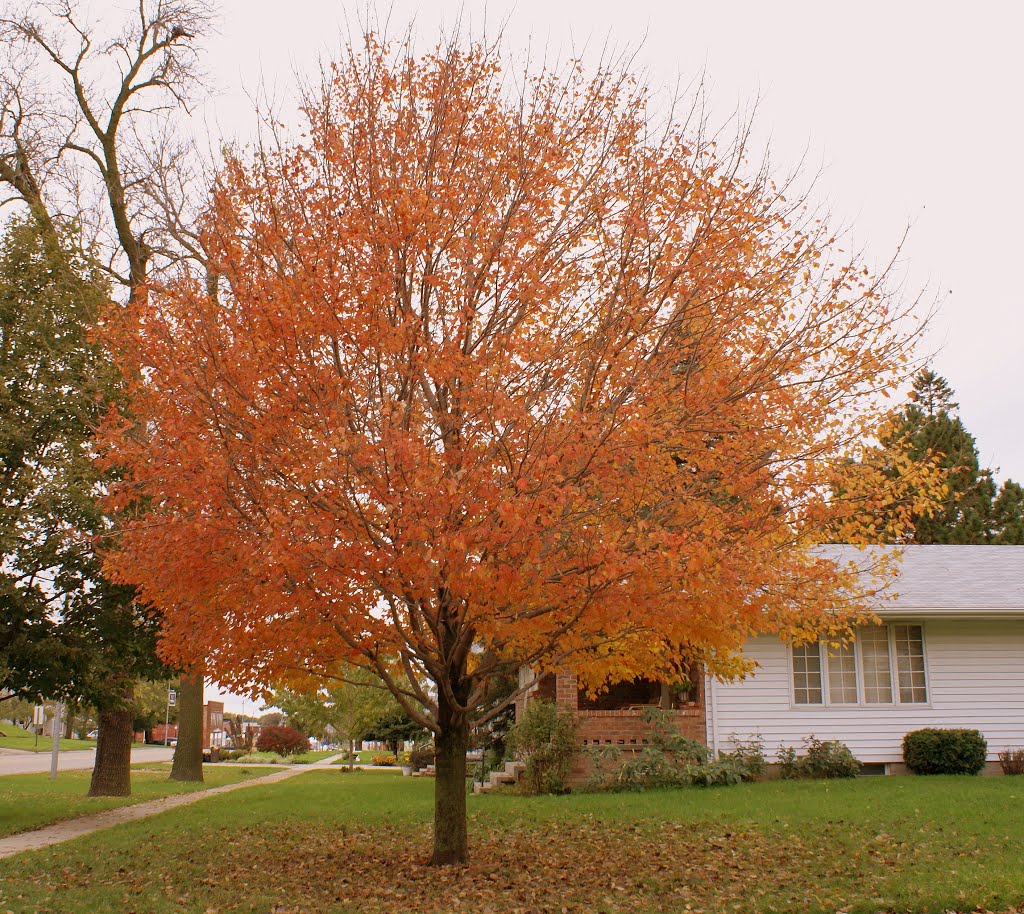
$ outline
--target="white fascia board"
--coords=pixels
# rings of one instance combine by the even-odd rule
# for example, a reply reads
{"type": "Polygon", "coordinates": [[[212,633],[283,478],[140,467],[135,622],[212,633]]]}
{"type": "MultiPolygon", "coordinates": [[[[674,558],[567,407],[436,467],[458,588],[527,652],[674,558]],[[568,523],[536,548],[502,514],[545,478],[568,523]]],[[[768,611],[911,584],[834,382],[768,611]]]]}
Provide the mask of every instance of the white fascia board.
{"type": "Polygon", "coordinates": [[[1014,608],[937,608],[885,606],[874,610],[875,614],[881,619],[888,621],[904,619],[920,620],[929,618],[975,620],[991,620],[1019,618],[1024,620],[1024,607],[1014,608]]]}

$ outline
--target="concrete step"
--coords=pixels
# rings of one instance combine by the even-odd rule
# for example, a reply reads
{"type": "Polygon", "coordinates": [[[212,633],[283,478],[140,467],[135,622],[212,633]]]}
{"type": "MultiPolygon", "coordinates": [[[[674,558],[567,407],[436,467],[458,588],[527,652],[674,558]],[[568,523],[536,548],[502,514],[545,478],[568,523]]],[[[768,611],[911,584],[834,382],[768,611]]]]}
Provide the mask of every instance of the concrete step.
{"type": "Polygon", "coordinates": [[[526,765],[518,761],[505,762],[503,769],[490,772],[487,782],[482,783],[478,782],[474,783],[474,794],[486,793],[500,785],[509,785],[517,783],[526,765]]]}

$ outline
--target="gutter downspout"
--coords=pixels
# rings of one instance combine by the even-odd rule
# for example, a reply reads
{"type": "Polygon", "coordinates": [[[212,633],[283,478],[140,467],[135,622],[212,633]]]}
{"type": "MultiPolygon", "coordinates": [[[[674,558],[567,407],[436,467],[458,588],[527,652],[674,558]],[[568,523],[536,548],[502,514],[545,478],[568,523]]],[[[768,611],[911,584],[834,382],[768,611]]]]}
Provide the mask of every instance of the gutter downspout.
{"type": "Polygon", "coordinates": [[[706,723],[708,742],[713,758],[717,760],[719,756],[719,742],[715,716],[716,696],[716,680],[709,674],[705,673],[705,693],[707,697],[706,706],[706,723]]]}

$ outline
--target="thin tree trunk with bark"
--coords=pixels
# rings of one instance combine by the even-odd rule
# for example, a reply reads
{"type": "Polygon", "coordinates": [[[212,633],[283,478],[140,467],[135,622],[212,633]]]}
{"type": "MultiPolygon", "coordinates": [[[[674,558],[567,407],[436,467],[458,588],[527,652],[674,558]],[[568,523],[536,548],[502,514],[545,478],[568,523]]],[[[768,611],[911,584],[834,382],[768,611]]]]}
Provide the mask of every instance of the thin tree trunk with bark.
{"type": "Polygon", "coordinates": [[[436,753],[434,843],[431,865],[447,865],[466,863],[468,851],[466,811],[466,758],[470,734],[465,714],[452,708],[442,695],[438,698],[438,731],[435,737],[436,753]]]}
{"type": "Polygon", "coordinates": [[[133,738],[133,712],[131,707],[116,707],[99,710],[98,734],[95,761],[88,796],[127,796],[131,795],[130,766],[130,755],[133,738]]]}
{"type": "Polygon", "coordinates": [[[171,770],[170,779],[178,781],[195,782],[203,782],[203,673],[182,674],[179,687],[178,700],[178,735],[171,770]]]}

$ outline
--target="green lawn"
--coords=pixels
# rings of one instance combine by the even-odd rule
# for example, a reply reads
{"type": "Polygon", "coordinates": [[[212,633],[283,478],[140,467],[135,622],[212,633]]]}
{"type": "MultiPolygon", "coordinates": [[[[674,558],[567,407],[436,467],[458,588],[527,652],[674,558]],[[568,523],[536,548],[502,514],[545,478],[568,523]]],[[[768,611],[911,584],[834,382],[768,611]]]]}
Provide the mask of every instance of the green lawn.
{"type": "MultiPolygon", "coordinates": [[[[372,759],[376,756],[394,754],[384,750],[361,750],[356,753],[356,764],[368,765],[372,764],[372,759]]],[[[332,763],[333,764],[344,766],[348,765],[347,757],[344,759],[340,759],[332,763]]]]}
{"type": "Polygon", "coordinates": [[[310,764],[331,756],[338,754],[336,750],[323,750],[309,751],[291,756],[281,756],[271,752],[260,752],[255,750],[247,756],[253,761],[244,762],[240,759],[222,758],[218,764],[232,765],[257,763],[284,766],[291,764],[310,764]]]}
{"type": "MultiPolygon", "coordinates": [[[[10,724],[0,725],[0,730],[4,735],[0,737],[0,748],[23,750],[41,752],[50,752],[52,748],[52,739],[48,737],[36,737],[32,732],[10,724]]],[[[95,748],[96,740],[72,740],[60,738],[60,748],[64,750],[87,749],[95,748]]]]}
{"type": "Polygon", "coordinates": [[[312,750],[304,753],[293,756],[290,760],[293,764],[309,764],[338,754],[338,750],[312,750]]]}
{"type": "Polygon", "coordinates": [[[267,769],[236,767],[229,769],[204,766],[204,783],[198,784],[169,781],[166,768],[143,764],[132,768],[132,796],[124,798],[90,798],[86,796],[92,770],[60,771],[56,781],[50,781],[48,773],[0,776],[0,836],[33,829],[65,819],[166,796],[238,782],[269,773],[267,769]]]}
{"type": "Polygon", "coordinates": [[[880,778],[841,782],[778,782],[723,788],[537,798],[490,796],[470,798],[471,864],[465,868],[429,868],[423,864],[429,852],[433,781],[380,772],[348,772],[331,769],[221,797],[43,851],[0,862],[0,910],[76,914],[97,911],[177,912],[362,914],[490,912],[494,914],[706,912],[710,914],[769,912],[897,912],[1005,911],[1024,902],[1024,778],[880,778]]]}

